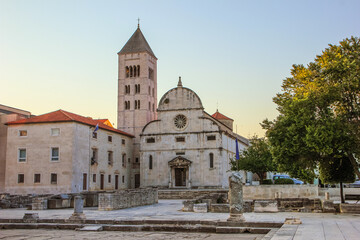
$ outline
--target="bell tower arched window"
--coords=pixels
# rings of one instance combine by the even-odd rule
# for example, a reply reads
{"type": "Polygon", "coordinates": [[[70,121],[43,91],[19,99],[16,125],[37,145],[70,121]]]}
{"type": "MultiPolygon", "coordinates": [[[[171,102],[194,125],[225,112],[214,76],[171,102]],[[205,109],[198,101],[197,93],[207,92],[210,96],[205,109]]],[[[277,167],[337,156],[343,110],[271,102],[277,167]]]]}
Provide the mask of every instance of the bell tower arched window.
{"type": "Polygon", "coordinates": [[[209,155],[209,167],[212,168],[214,167],[214,155],[215,154],[211,153],[209,155]]]}
{"type": "Polygon", "coordinates": [[[130,77],[133,77],[133,68],[134,67],[130,66],[130,77]]]}
{"type": "Polygon", "coordinates": [[[151,154],[149,157],[149,168],[150,170],[153,169],[153,159],[151,154]]]}

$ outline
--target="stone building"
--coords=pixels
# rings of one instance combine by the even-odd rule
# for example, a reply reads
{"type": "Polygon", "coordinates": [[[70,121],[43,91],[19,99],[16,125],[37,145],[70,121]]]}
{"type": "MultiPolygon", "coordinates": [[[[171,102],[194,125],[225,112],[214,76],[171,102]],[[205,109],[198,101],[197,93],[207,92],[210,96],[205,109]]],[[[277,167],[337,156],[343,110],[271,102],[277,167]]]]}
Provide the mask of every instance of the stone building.
{"type": "Polygon", "coordinates": [[[181,78],[179,81],[178,86],[165,93],[159,102],[158,111],[158,119],[152,121],[145,126],[142,131],[140,141],[140,159],[141,187],[154,186],[168,188],[221,188],[228,187],[228,179],[230,167],[230,159],[235,155],[236,149],[235,139],[237,138],[239,143],[239,150],[246,148],[248,144],[248,140],[234,133],[232,128],[233,120],[223,115],[217,111],[214,115],[210,115],[204,111],[204,108],[200,99],[196,93],[190,89],[182,86],[181,78]]]}
{"type": "Polygon", "coordinates": [[[21,119],[28,118],[31,116],[31,113],[27,111],[18,109],[0,104],[0,192],[4,192],[5,186],[5,169],[6,155],[7,135],[7,131],[8,127],[4,124],[10,121],[13,121],[21,119]]]}
{"type": "Polygon", "coordinates": [[[26,119],[8,122],[5,186],[5,191],[12,194],[24,194],[35,193],[40,194],[75,193],[88,190],[112,190],[130,188],[130,177],[133,142],[133,135],[124,132],[104,124],[102,120],[96,120],[61,110],[53,112],[26,119]]]}
{"type": "Polygon", "coordinates": [[[139,136],[144,126],[151,121],[157,119],[157,114],[156,110],[157,102],[157,59],[141,31],[139,26],[118,54],[118,120],[117,125],[118,129],[129,133],[135,136],[134,140],[133,153],[134,158],[132,163],[131,184],[132,187],[139,187],[140,183],[139,160],[139,149],[140,140],[139,136]]]}

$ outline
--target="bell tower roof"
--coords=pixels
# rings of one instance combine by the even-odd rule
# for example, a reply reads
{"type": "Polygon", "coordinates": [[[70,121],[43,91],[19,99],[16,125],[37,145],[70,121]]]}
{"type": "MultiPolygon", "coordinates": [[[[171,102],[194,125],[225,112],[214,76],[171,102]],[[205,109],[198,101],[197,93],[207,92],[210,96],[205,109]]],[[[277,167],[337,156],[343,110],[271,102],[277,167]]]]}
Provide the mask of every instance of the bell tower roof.
{"type": "Polygon", "coordinates": [[[123,54],[134,53],[145,52],[145,51],[149,53],[156,58],[156,57],[140,29],[139,24],[138,27],[134,33],[123,47],[118,54],[123,54]]]}

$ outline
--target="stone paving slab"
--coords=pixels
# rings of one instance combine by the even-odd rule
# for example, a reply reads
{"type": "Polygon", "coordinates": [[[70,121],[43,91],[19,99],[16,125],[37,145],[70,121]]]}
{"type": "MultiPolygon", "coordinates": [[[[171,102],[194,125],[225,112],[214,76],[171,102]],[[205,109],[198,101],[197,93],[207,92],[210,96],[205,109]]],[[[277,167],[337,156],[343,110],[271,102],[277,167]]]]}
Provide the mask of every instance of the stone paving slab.
{"type": "MultiPolygon", "coordinates": [[[[270,240],[282,240],[287,239],[285,233],[290,234],[290,229],[292,229],[294,240],[309,240],[313,239],[320,240],[360,240],[360,214],[345,214],[323,213],[309,213],[287,212],[278,212],[276,213],[244,213],[245,221],[258,222],[282,222],[289,217],[297,217],[302,221],[302,225],[295,225],[291,227],[284,225],[284,229],[281,228],[270,240]]],[[[112,211],[98,211],[97,208],[85,208],[84,212],[87,219],[122,220],[151,219],[188,220],[202,220],[225,221],[230,215],[226,213],[202,213],[184,212],[180,211],[182,207],[182,200],[159,200],[159,204],[112,211]]],[[[0,218],[22,219],[25,213],[32,212],[39,213],[39,219],[67,219],[73,214],[73,209],[66,209],[46,210],[34,211],[23,209],[0,209],[0,218]]]]}

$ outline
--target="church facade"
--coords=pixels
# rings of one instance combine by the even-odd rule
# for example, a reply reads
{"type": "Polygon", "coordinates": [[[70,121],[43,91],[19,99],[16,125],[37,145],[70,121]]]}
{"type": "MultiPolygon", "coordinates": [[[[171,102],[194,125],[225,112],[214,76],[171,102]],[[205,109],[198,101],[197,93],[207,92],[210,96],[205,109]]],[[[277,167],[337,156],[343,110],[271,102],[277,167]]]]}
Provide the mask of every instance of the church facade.
{"type": "Polygon", "coordinates": [[[178,86],[170,90],[164,94],[159,103],[158,110],[158,119],[150,122],[144,127],[140,137],[140,159],[141,187],[180,188],[221,188],[228,187],[228,177],[230,173],[230,160],[234,157],[236,150],[236,144],[235,139],[240,140],[238,145],[240,151],[248,146],[248,140],[232,132],[232,119],[226,117],[218,112],[212,116],[205,112],[201,101],[197,94],[192,90],[183,86],[180,78],[178,86]],[[220,115],[223,117],[217,119],[220,115]]]}

